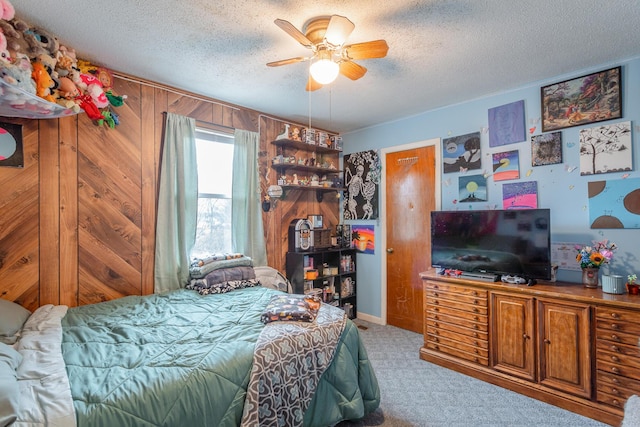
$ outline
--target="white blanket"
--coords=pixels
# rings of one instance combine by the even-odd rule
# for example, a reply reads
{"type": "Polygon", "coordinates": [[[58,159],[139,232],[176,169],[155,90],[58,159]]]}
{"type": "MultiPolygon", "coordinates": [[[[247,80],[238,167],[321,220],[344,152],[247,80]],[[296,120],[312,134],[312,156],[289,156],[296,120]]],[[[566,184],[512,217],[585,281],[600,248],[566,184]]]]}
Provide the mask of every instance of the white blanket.
{"type": "Polygon", "coordinates": [[[29,317],[22,330],[21,336],[16,349],[23,355],[23,360],[17,371],[17,375],[20,394],[20,406],[17,420],[13,426],[20,427],[34,426],[69,427],[76,427],[76,421],[66,369],[61,349],[62,333],[61,320],[67,312],[67,306],[46,305],[39,308],[29,317]]]}

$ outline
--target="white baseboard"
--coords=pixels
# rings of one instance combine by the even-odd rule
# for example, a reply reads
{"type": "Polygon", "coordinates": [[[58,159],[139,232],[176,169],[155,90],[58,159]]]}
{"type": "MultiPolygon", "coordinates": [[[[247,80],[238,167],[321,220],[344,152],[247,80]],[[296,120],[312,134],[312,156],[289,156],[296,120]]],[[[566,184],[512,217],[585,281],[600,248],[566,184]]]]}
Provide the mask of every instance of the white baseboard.
{"type": "Polygon", "coordinates": [[[365,313],[359,313],[361,312],[357,313],[357,319],[361,320],[380,325],[385,325],[384,321],[379,317],[372,316],[365,313]]]}

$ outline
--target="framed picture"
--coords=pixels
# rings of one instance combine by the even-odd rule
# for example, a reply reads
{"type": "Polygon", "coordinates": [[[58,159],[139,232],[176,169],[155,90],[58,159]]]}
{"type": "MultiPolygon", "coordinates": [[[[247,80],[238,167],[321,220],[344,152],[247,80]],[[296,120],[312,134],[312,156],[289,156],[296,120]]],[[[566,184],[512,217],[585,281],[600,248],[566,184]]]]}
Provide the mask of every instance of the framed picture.
{"type": "Polygon", "coordinates": [[[607,120],[622,118],[622,108],[621,67],[616,67],[607,70],[594,73],[542,87],[541,92],[541,103],[542,131],[545,132],[607,120]]]}
{"type": "Polygon", "coordinates": [[[533,135],[531,138],[531,152],[532,166],[537,166],[550,165],[562,163],[562,132],[559,131],[550,133],[538,135],[533,135]]]}
{"type": "Polygon", "coordinates": [[[22,125],[0,122],[0,166],[23,168],[24,163],[24,159],[22,139],[22,125]]]}
{"type": "Polygon", "coordinates": [[[514,150],[510,151],[502,152],[492,154],[493,160],[493,177],[494,181],[511,180],[518,179],[520,178],[519,171],[519,155],[518,150],[514,150]]]}
{"type": "Polygon", "coordinates": [[[443,139],[443,173],[464,172],[481,168],[481,153],[480,132],[476,132],[468,134],[443,139]]]}

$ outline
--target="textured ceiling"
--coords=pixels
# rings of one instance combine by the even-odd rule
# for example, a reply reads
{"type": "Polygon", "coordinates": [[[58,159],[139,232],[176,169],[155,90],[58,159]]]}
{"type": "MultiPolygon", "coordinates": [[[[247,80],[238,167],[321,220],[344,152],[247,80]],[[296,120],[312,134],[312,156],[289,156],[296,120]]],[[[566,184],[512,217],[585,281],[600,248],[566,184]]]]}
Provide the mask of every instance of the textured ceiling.
{"type": "Polygon", "coordinates": [[[640,0],[428,0],[359,1],[241,0],[118,0],[102,1],[72,0],[39,2],[12,0],[17,16],[56,35],[61,43],[76,49],[78,56],[111,69],[295,121],[340,132],[346,132],[412,115],[562,75],[640,56],[640,0]],[[274,24],[276,18],[286,19],[300,30],[311,17],[333,14],[347,16],[356,26],[347,43],[384,39],[389,43],[389,52],[386,58],[357,61],[369,70],[363,78],[354,82],[340,75],[333,84],[311,93],[305,91],[308,61],[270,69],[266,62],[306,55],[310,52],[274,24]]]}

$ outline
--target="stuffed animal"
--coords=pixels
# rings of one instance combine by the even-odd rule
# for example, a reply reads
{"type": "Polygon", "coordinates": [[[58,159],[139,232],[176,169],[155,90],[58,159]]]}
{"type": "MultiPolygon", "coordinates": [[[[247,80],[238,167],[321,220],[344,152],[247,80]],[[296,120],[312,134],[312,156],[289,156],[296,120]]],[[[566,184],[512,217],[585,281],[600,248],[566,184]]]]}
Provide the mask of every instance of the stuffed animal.
{"type": "Polygon", "coordinates": [[[28,93],[36,94],[36,87],[31,75],[32,71],[31,65],[28,59],[24,58],[20,58],[16,63],[4,65],[0,68],[0,77],[7,83],[17,87],[28,93]]]}
{"type": "Polygon", "coordinates": [[[53,57],[55,57],[59,49],[59,43],[56,37],[47,31],[41,28],[33,27],[25,31],[25,36],[33,36],[39,45],[44,51],[46,53],[53,57]]]}
{"type": "Polygon", "coordinates": [[[7,49],[7,42],[6,38],[2,32],[0,32],[0,64],[2,64],[6,65],[10,64],[10,54],[8,50],[7,49]]]}
{"type": "Polygon", "coordinates": [[[80,73],[79,78],[80,81],[74,81],[80,90],[87,94],[91,96],[95,104],[99,108],[103,108],[109,105],[109,101],[104,92],[102,84],[99,79],[92,75],[88,74],[80,73]]]}
{"type": "Polygon", "coordinates": [[[6,20],[8,21],[14,18],[15,12],[14,8],[11,3],[7,0],[0,0],[0,19],[6,20]]]}
{"type": "Polygon", "coordinates": [[[36,95],[50,102],[54,103],[55,99],[52,94],[54,83],[44,65],[40,62],[33,62],[32,65],[33,70],[32,73],[32,77],[36,84],[36,95]]]}
{"type": "Polygon", "coordinates": [[[59,49],[56,55],[56,64],[55,69],[59,77],[67,77],[77,66],[77,59],[75,50],[68,48],[64,45],[60,45],[59,49]]]}

